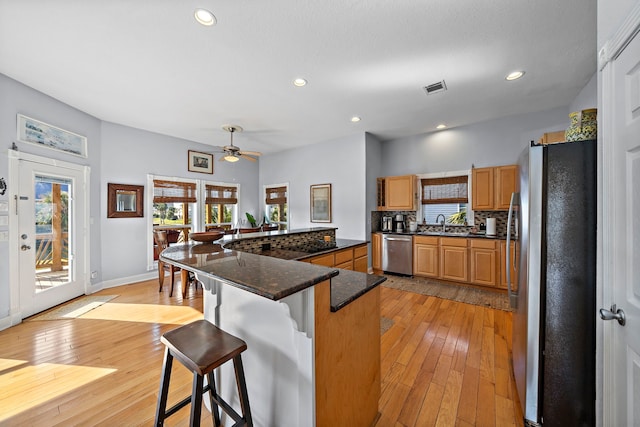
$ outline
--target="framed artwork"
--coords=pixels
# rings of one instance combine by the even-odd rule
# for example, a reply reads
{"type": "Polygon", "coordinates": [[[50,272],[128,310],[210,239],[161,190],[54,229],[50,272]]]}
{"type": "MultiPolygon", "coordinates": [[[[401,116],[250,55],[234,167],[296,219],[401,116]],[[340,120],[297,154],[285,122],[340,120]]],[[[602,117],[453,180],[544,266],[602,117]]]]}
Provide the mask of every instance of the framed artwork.
{"type": "Polygon", "coordinates": [[[60,151],[81,157],[87,158],[87,137],[56,127],[20,114],[17,114],[17,139],[21,142],[37,145],[43,147],[60,151]]]}
{"type": "Polygon", "coordinates": [[[190,150],[188,152],[188,171],[195,172],[203,173],[212,174],[214,173],[213,168],[213,154],[204,153],[190,150]]]}
{"type": "Polygon", "coordinates": [[[143,210],[144,186],[108,183],[107,212],[107,218],[143,217],[143,210]]]}
{"type": "Polygon", "coordinates": [[[310,210],[311,222],[331,222],[331,184],[319,184],[317,185],[311,185],[310,190],[310,210]]]}

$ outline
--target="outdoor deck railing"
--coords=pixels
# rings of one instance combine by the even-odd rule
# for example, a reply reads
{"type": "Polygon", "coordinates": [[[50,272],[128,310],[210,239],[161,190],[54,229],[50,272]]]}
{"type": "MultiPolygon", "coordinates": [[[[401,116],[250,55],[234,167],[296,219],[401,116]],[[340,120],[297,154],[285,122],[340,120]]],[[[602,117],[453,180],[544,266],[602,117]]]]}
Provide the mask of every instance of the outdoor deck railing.
{"type": "Polygon", "coordinates": [[[64,232],[62,235],[62,246],[61,255],[59,260],[54,259],[53,248],[53,233],[44,233],[36,234],[36,269],[49,268],[59,265],[65,266],[68,265],[68,233],[64,232]]]}

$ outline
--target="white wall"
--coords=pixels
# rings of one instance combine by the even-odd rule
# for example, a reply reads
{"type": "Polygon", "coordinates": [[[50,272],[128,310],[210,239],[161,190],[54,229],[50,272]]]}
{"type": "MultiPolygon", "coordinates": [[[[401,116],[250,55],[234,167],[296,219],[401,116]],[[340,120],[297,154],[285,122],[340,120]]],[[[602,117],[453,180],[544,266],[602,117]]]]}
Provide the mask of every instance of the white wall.
{"type": "Polygon", "coordinates": [[[107,183],[147,185],[147,174],[214,181],[219,181],[240,184],[238,212],[243,216],[246,211],[255,213],[259,212],[257,190],[258,164],[243,160],[232,164],[218,161],[219,156],[214,154],[214,175],[187,171],[187,162],[188,150],[212,152],[211,146],[115,124],[104,122],[102,126],[103,154],[101,158],[102,170],[100,194],[103,208],[101,214],[102,240],[102,269],[99,273],[102,282],[146,273],[147,256],[151,241],[148,228],[148,218],[152,213],[148,206],[145,206],[144,218],[106,218],[107,194],[107,183]]]}
{"type": "MultiPolygon", "coordinates": [[[[7,180],[8,174],[8,162],[7,151],[15,140],[19,151],[55,159],[90,166],[91,170],[90,197],[90,217],[94,220],[90,227],[91,242],[90,247],[91,254],[90,269],[98,269],[100,264],[100,240],[99,211],[100,205],[99,186],[101,145],[100,124],[99,120],[22,84],[0,73],[0,142],[0,176],[7,180]],[[88,158],[82,158],[30,144],[17,142],[16,133],[16,117],[19,113],[88,137],[88,158]]],[[[8,241],[0,242],[0,322],[9,315],[9,250],[8,241]]],[[[17,221],[17,217],[11,214],[15,205],[13,201],[8,200],[9,191],[16,183],[6,181],[8,189],[5,195],[0,196],[0,201],[9,202],[9,223],[17,221]]],[[[0,231],[8,231],[8,226],[1,226],[0,231]]]]}
{"type": "Polygon", "coordinates": [[[571,104],[569,108],[569,112],[580,111],[586,109],[593,108],[597,108],[597,73],[595,73],[590,80],[581,91],[571,104]]]}
{"type": "Polygon", "coordinates": [[[532,141],[536,141],[546,132],[564,130],[569,125],[568,106],[535,113],[511,116],[470,125],[383,142],[382,146],[383,164],[383,175],[390,176],[408,174],[431,173],[455,170],[471,169],[472,163],[476,168],[517,163],[518,156],[532,141]]]}
{"type": "Polygon", "coordinates": [[[362,134],[263,156],[260,162],[260,192],[264,185],[289,183],[288,201],[290,228],[295,229],[319,226],[333,226],[338,228],[336,235],[340,238],[365,240],[366,186],[366,173],[365,136],[362,134]],[[332,183],[332,220],[331,224],[310,222],[310,185],[332,183]]]}

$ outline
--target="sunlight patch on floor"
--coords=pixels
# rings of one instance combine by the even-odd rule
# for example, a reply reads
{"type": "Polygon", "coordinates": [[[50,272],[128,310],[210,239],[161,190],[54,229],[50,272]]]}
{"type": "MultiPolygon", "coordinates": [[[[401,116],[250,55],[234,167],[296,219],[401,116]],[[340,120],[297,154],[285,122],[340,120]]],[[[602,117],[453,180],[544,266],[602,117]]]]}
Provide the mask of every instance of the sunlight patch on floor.
{"type": "MultiPolygon", "coordinates": [[[[44,404],[49,400],[58,398],[64,394],[117,371],[117,369],[44,363],[37,365],[32,365],[8,371],[0,376],[0,382],[2,386],[0,390],[0,423],[20,413],[44,404]]],[[[0,359],[0,366],[11,363],[11,359],[0,359]]],[[[14,366],[24,363],[24,361],[16,360],[14,366]]]]}
{"type": "Polygon", "coordinates": [[[108,302],[81,316],[80,319],[109,320],[150,323],[171,324],[185,324],[202,318],[203,313],[191,307],[183,306],[171,306],[155,304],[141,304],[119,303],[108,302]]]}

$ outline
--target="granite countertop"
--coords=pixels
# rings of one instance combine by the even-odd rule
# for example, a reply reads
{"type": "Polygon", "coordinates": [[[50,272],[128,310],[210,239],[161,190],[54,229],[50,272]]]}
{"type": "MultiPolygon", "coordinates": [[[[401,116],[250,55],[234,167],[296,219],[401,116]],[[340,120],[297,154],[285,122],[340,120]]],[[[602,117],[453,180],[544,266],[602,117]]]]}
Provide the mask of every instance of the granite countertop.
{"type": "Polygon", "coordinates": [[[278,300],[331,278],[331,311],[337,311],[386,280],[383,276],[371,275],[364,273],[332,268],[296,261],[368,243],[364,241],[341,239],[336,239],[336,247],[311,253],[285,249],[275,249],[253,253],[243,252],[227,249],[218,244],[192,243],[171,246],[163,251],[160,256],[162,260],[183,268],[218,280],[273,300],[278,300]]]}
{"type": "Polygon", "coordinates": [[[400,233],[392,231],[376,231],[375,233],[400,235],[421,236],[443,237],[466,238],[480,238],[485,239],[506,240],[506,236],[496,235],[486,235],[485,232],[463,232],[459,233],[453,232],[441,232],[421,231],[411,232],[409,231],[400,233]]]}

